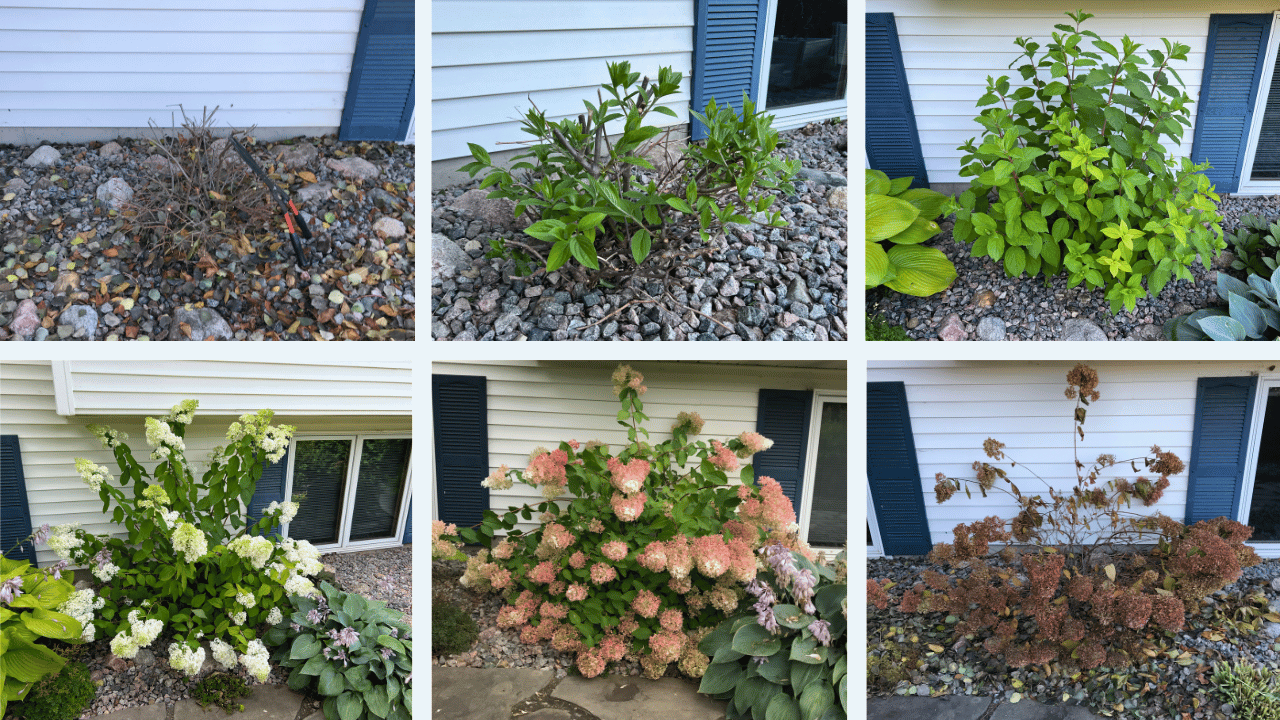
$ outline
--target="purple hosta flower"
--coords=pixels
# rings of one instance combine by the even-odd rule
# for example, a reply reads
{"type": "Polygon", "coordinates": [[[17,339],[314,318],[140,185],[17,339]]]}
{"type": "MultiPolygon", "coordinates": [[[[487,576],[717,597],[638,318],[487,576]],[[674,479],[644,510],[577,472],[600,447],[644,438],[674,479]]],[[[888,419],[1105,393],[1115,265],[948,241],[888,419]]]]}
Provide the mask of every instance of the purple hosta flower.
{"type": "Polygon", "coordinates": [[[380,651],[384,659],[390,659],[394,652],[393,648],[385,647],[380,651]]]}
{"type": "Polygon", "coordinates": [[[302,629],[302,626],[295,622],[291,622],[290,625],[292,631],[296,633],[302,629]]]}
{"type": "Polygon", "coordinates": [[[767,662],[769,658],[765,656],[752,656],[750,661],[757,665],[763,665],[767,662]]]}
{"type": "Polygon", "coordinates": [[[799,571],[793,575],[793,582],[792,593],[799,602],[801,607],[806,613],[813,614],[815,610],[812,600],[814,592],[813,588],[817,581],[813,573],[807,569],[799,571]]]}
{"type": "Polygon", "coordinates": [[[765,554],[767,560],[784,587],[788,585],[796,572],[796,567],[791,552],[784,546],[775,543],[762,548],[761,552],[765,554]]]}
{"type": "Polygon", "coordinates": [[[14,599],[23,594],[21,589],[23,582],[21,576],[16,576],[0,584],[0,603],[7,604],[11,603],[14,599]]]}
{"type": "Polygon", "coordinates": [[[323,623],[325,619],[325,615],[318,609],[313,609],[308,612],[307,618],[310,623],[314,625],[319,625],[323,623]]]}
{"type": "Polygon", "coordinates": [[[394,627],[391,627],[388,634],[393,638],[398,638],[398,629],[394,627]]]}
{"type": "Polygon", "coordinates": [[[52,533],[52,529],[49,523],[45,523],[31,535],[32,544],[39,545],[45,543],[52,533]]]}
{"type": "Polygon", "coordinates": [[[328,634],[330,638],[334,640],[337,645],[349,648],[353,647],[359,639],[359,635],[353,628],[345,627],[340,631],[336,630],[330,630],[328,634]]]}
{"type": "Polygon", "coordinates": [[[46,577],[52,576],[55,580],[61,580],[61,571],[67,568],[69,564],[68,559],[62,559],[56,564],[45,569],[46,577]]]}
{"type": "Polygon", "coordinates": [[[830,633],[830,625],[826,620],[816,619],[808,626],[808,629],[819,643],[824,646],[830,646],[832,641],[830,633]]]}

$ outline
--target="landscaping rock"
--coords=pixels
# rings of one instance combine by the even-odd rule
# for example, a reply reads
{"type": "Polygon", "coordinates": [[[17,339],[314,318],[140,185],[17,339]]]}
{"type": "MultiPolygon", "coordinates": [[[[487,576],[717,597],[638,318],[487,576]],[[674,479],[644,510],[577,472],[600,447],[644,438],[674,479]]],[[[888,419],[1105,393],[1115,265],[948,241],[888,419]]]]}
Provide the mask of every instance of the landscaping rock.
{"type": "Polygon", "coordinates": [[[997,299],[996,293],[988,289],[984,289],[979,291],[973,295],[972,304],[977,308],[989,308],[993,306],[997,299]]]}
{"type": "MultiPolygon", "coordinates": [[[[98,315],[96,310],[90,306],[77,304],[66,308],[61,314],[59,318],[64,327],[68,326],[72,329],[68,336],[83,339],[94,339],[98,322],[98,315]]],[[[59,328],[59,335],[63,330],[59,328]]]]}
{"type": "Polygon", "coordinates": [[[159,154],[153,154],[142,161],[142,166],[152,172],[153,174],[166,176],[178,173],[180,169],[176,163],[166,156],[159,154]]]}
{"type": "Polygon", "coordinates": [[[468,213],[488,225],[496,226],[511,230],[523,229],[526,224],[515,218],[514,214],[516,203],[508,198],[486,198],[490,190],[471,189],[458,197],[450,207],[454,210],[468,213]]]}
{"type": "Polygon", "coordinates": [[[470,268],[474,261],[469,255],[450,239],[439,233],[432,233],[432,253],[431,257],[433,277],[452,277],[470,268]]]}
{"type": "Polygon", "coordinates": [[[364,181],[372,180],[379,175],[379,167],[360,157],[346,157],[341,159],[329,159],[325,164],[344,178],[349,179],[358,179],[364,181]]]}
{"type": "Polygon", "coordinates": [[[1066,341],[1107,341],[1108,337],[1097,325],[1088,320],[1080,318],[1074,318],[1064,322],[1062,335],[1060,339],[1066,341]]]}
{"type": "Polygon", "coordinates": [[[13,319],[9,325],[10,332],[25,339],[31,339],[40,325],[40,319],[37,313],[37,307],[35,302],[28,298],[19,303],[13,319]]]}
{"type": "Polygon", "coordinates": [[[938,330],[938,337],[943,340],[948,341],[957,341],[966,340],[968,335],[964,327],[964,323],[958,314],[952,313],[945,318],[938,330]]]}
{"type": "Polygon", "coordinates": [[[334,188],[334,184],[326,181],[308,185],[298,190],[294,193],[294,197],[299,205],[325,200],[331,197],[331,193],[334,188]]]}
{"type": "Polygon", "coordinates": [[[123,149],[121,145],[115,141],[111,141],[104,144],[99,150],[99,156],[104,159],[119,159],[123,149]]]}
{"type": "Polygon", "coordinates": [[[827,203],[833,207],[847,211],[848,209],[848,199],[847,188],[842,186],[834,188],[827,194],[827,203]]]}
{"type": "Polygon", "coordinates": [[[292,145],[284,146],[280,164],[287,170],[307,169],[317,159],[318,153],[316,147],[309,142],[302,142],[292,145]]]}
{"type": "Polygon", "coordinates": [[[1164,339],[1162,327],[1155,324],[1143,324],[1134,330],[1127,339],[1138,341],[1160,341],[1164,339]]]}
{"type": "Polygon", "coordinates": [[[126,203],[132,200],[134,193],[133,189],[122,179],[118,177],[113,177],[98,187],[96,193],[97,199],[112,209],[121,210],[126,203]]]}
{"type": "Polygon", "coordinates": [[[406,233],[405,225],[399,220],[387,217],[383,217],[376,221],[373,226],[373,230],[382,238],[387,239],[396,239],[404,237],[406,233]]]}
{"type": "Polygon", "coordinates": [[[42,145],[35,150],[24,162],[23,164],[28,167],[44,168],[54,166],[61,158],[61,153],[56,149],[48,145],[42,145]]]}
{"type": "Polygon", "coordinates": [[[229,340],[233,338],[233,333],[228,323],[215,311],[209,308],[194,308],[186,306],[177,309],[174,313],[174,321],[170,333],[170,340],[180,340],[203,341],[207,339],[229,340]],[[181,325],[189,326],[189,334],[181,325]]]}
{"type": "Polygon", "coordinates": [[[848,182],[845,175],[802,167],[797,173],[796,178],[829,186],[847,186],[848,182]]]}
{"type": "Polygon", "coordinates": [[[985,341],[1004,341],[1006,338],[1005,322],[1001,319],[996,317],[984,317],[979,322],[977,328],[977,339],[985,341]]]}

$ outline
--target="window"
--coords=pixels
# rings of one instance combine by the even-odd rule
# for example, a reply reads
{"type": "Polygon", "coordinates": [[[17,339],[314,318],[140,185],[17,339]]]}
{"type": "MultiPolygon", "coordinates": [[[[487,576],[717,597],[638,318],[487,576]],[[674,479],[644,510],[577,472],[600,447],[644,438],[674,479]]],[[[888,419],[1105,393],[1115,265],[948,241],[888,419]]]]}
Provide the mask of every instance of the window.
{"type": "Polygon", "coordinates": [[[1280,41],[1280,36],[1277,32],[1277,21],[1280,17],[1279,12],[1271,23],[1270,36],[1267,40],[1266,55],[1258,88],[1257,98],[1242,167],[1239,190],[1240,194],[1274,194],[1280,192],[1280,73],[1275,72],[1278,59],[1277,46],[1280,41]]]}
{"type": "Polygon", "coordinates": [[[808,543],[817,546],[841,546],[847,544],[847,404],[844,395],[819,392],[814,398],[804,482],[802,488],[798,522],[808,543]]]}
{"type": "Polygon", "coordinates": [[[846,3],[817,2],[811,0],[769,0],[761,71],[757,94],[760,106],[776,117],[775,127],[788,127],[792,123],[782,124],[791,117],[804,122],[845,115],[848,68],[848,20],[846,3]]]}
{"type": "Polygon", "coordinates": [[[298,514],[283,530],[288,537],[307,540],[317,546],[331,549],[398,542],[406,521],[410,492],[412,440],[403,436],[316,436],[295,438],[290,449],[290,472],[285,495],[291,499],[304,494],[298,514]]]}
{"type": "Polygon", "coordinates": [[[1266,544],[1271,547],[1259,548],[1259,554],[1270,557],[1280,556],[1280,377],[1273,376],[1269,378],[1264,376],[1260,380],[1255,406],[1249,458],[1246,465],[1239,518],[1255,529],[1249,544],[1256,546],[1266,544]]]}

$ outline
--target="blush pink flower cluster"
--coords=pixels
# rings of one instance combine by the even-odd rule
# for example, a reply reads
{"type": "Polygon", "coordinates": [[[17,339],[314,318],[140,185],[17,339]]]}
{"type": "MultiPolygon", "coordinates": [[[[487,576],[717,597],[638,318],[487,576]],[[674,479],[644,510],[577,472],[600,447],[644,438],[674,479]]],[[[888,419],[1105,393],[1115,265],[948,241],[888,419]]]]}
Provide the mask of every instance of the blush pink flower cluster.
{"type": "Polygon", "coordinates": [[[661,601],[657,595],[646,589],[640,589],[631,605],[632,609],[639,615],[646,618],[652,618],[656,617],[660,609],[661,601]]]}
{"type": "Polygon", "coordinates": [[[744,488],[739,491],[739,497],[745,497],[738,509],[739,515],[747,522],[762,528],[769,529],[784,527],[796,521],[796,517],[790,500],[775,479],[762,475],[757,479],[760,487],[759,499],[752,496],[749,489],[744,488]]]}
{"type": "Polygon", "coordinates": [[[773,441],[764,437],[758,433],[749,431],[744,431],[738,435],[738,440],[742,443],[743,447],[737,451],[737,456],[744,459],[752,455],[769,449],[773,445],[773,441]]]}
{"type": "Polygon", "coordinates": [[[580,584],[574,583],[569,585],[565,595],[568,600],[575,602],[579,602],[586,599],[588,595],[588,589],[580,584]]]}
{"type": "Polygon", "coordinates": [[[593,584],[600,585],[611,581],[617,578],[617,572],[615,568],[604,563],[595,563],[590,570],[590,576],[593,584]]]}
{"type": "Polygon", "coordinates": [[[716,467],[727,472],[733,471],[739,468],[738,456],[729,448],[718,441],[714,440],[710,442],[714,454],[708,458],[711,464],[716,467]]]}
{"type": "Polygon", "coordinates": [[[643,489],[645,481],[651,471],[651,464],[646,460],[639,458],[633,458],[625,463],[616,458],[610,458],[607,463],[608,469],[611,475],[611,484],[619,491],[628,495],[636,493],[643,489]]]}
{"type": "Polygon", "coordinates": [[[531,484],[543,486],[544,497],[554,497],[559,495],[567,483],[566,465],[568,464],[568,456],[565,450],[557,449],[552,451],[541,453],[533,457],[524,473],[524,479],[531,484]]]}
{"type": "Polygon", "coordinates": [[[630,496],[625,496],[619,493],[614,493],[611,498],[611,506],[616,516],[624,522],[632,522],[637,520],[643,512],[647,501],[647,495],[643,492],[630,496]]]}
{"type": "Polygon", "coordinates": [[[629,553],[629,549],[626,543],[622,541],[611,541],[601,545],[601,553],[608,559],[616,562],[624,560],[629,553]]]}
{"type": "Polygon", "coordinates": [[[555,554],[565,550],[573,544],[576,540],[576,536],[563,526],[557,523],[550,523],[544,526],[541,542],[540,544],[544,546],[555,554]]]}

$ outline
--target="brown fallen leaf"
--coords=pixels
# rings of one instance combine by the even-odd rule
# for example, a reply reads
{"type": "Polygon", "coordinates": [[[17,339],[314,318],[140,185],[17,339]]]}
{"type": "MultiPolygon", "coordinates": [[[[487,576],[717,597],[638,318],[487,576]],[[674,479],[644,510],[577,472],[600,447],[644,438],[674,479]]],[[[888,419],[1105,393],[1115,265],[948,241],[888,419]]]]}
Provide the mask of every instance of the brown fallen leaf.
{"type": "Polygon", "coordinates": [[[317,318],[317,322],[322,324],[329,323],[337,312],[336,308],[331,307],[322,312],[317,318]]]}
{"type": "Polygon", "coordinates": [[[396,308],[384,303],[383,305],[377,307],[378,310],[386,315],[394,317],[398,316],[398,312],[396,308]]]}
{"type": "Polygon", "coordinates": [[[202,250],[198,261],[196,267],[204,270],[206,279],[216,274],[219,268],[214,260],[207,250],[202,250]]]}
{"type": "Polygon", "coordinates": [[[117,257],[119,253],[118,249],[114,248],[109,248],[103,251],[104,256],[111,258],[117,257]]]}
{"type": "Polygon", "coordinates": [[[314,174],[308,171],[298,171],[296,174],[298,177],[310,183],[316,183],[317,179],[314,174]]]}
{"type": "Polygon", "coordinates": [[[183,322],[179,324],[180,331],[189,339],[192,334],[192,329],[189,323],[183,322]]]}

